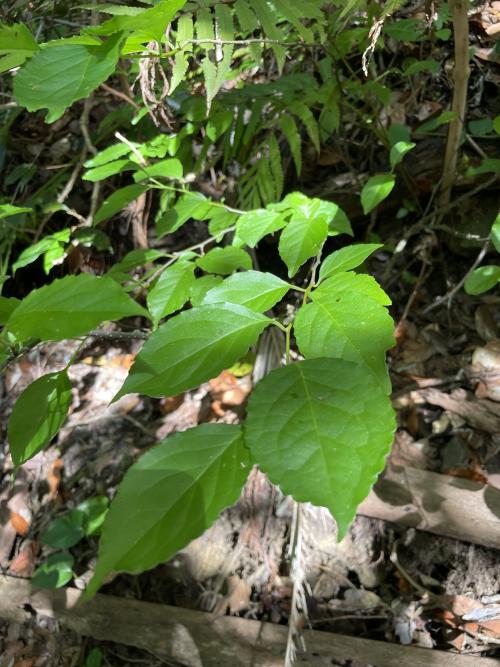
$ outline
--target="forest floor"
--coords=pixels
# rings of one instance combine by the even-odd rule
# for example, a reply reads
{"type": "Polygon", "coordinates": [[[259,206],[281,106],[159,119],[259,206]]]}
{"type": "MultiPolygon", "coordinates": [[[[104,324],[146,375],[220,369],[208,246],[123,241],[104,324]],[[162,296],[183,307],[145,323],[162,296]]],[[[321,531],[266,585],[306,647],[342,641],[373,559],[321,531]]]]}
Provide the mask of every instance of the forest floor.
{"type": "MultiPolygon", "coordinates": [[[[461,292],[435,309],[429,309],[448,272],[456,282],[471,257],[459,261],[449,250],[448,264],[423,264],[422,279],[413,284],[394,279],[413,259],[401,253],[386,285],[383,280],[391,255],[379,252],[370,267],[396,301],[393,312],[398,322],[397,346],[391,351],[390,362],[398,427],[385,484],[362,509],[345,540],[338,545],[332,521],[311,509],[307,527],[308,622],[313,629],[479,656],[500,657],[500,505],[495,492],[500,490],[500,322],[497,296],[470,297],[461,292]],[[393,474],[417,470],[437,474],[445,489],[457,483],[479,514],[468,525],[464,503],[455,504],[431,486],[438,477],[426,477],[427,491],[393,474]],[[439,514],[439,498],[446,505],[447,521],[439,514]],[[493,501],[488,502],[485,489],[493,490],[493,501]]],[[[1,498],[0,561],[4,574],[25,579],[54,549],[43,544],[43,535],[52,522],[90,497],[111,496],[129,465],[141,453],[168,434],[206,421],[238,422],[253,382],[250,366],[236,376],[228,371],[194,391],[162,401],[130,395],[107,407],[123,381],[138,345],[117,346],[97,340],[85,347],[70,371],[74,392],[71,414],[57,441],[14,474],[9,456],[4,453],[1,498]]],[[[255,470],[238,504],[225,512],[215,526],[171,561],[139,576],[119,575],[106,585],[102,592],[122,597],[283,624],[288,623],[292,592],[286,556],[292,505],[255,470]]],[[[2,667],[81,666],[92,647],[100,649],[103,665],[160,665],[166,662],[137,649],[83,637],[35,615],[28,623],[3,623],[0,653],[2,667]]],[[[65,344],[54,344],[29,354],[9,368],[3,379],[0,423],[4,426],[15,399],[30,381],[67,363],[73,349],[65,344]]],[[[96,559],[97,538],[84,538],[70,549],[75,561],[73,587],[83,589],[96,559]]]]}

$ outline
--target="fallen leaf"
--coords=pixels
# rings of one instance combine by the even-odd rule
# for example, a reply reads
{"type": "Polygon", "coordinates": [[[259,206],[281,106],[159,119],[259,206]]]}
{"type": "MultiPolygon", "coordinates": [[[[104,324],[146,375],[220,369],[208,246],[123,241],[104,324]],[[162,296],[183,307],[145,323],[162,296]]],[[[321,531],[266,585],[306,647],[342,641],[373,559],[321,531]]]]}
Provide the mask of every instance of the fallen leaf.
{"type": "Polygon", "coordinates": [[[10,521],[17,534],[23,537],[27,535],[29,530],[29,524],[27,520],[20,514],[16,512],[11,510],[10,513],[10,521]]]}
{"type": "Polygon", "coordinates": [[[213,615],[218,616],[223,615],[229,610],[229,614],[236,614],[250,607],[250,600],[252,588],[249,584],[236,575],[228,577],[227,584],[228,590],[225,596],[217,605],[213,615]]]}
{"type": "Polygon", "coordinates": [[[31,577],[35,569],[35,559],[39,551],[39,543],[31,540],[26,540],[23,544],[17,556],[12,561],[9,567],[9,572],[17,576],[26,577],[31,577]]]}
{"type": "Polygon", "coordinates": [[[47,480],[49,487],[49,500],[54,500],[58,497],[60,483],[61,479],[61,470],[64,464],[62,459],[56,459],[49,470],[47,474],[47,480]]]}

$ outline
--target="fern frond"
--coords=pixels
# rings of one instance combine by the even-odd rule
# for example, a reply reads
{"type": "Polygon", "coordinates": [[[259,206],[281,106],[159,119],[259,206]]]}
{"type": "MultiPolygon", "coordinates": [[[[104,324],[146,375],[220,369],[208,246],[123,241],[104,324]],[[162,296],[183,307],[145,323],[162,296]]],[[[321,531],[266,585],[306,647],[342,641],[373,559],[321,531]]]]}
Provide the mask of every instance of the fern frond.
{"type": "MultiPolygon", "coordinates": [[[[175,57],[170,86],[170,95],[185,78],[189,64],[186,47],[183,47],[176,55],[175,57]]],[[[180,17],[177,26],[177,44],[183,44],[193,40],[194,36],[194,30],[193,19],[191,15],[185,14],[180,17]]]]}

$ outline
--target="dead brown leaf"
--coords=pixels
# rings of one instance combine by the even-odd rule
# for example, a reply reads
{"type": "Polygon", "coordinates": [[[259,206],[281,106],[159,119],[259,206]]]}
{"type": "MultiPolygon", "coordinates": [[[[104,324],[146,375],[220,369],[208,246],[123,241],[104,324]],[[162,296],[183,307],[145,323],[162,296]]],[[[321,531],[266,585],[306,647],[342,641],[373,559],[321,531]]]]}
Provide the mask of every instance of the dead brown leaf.
{"type": "Polygon", "coordinates": [[[47,480],[49,487],[49,499],[54,501],[57,497],[59,492],[59,488],[61,480],[61,471],[64,465],[63,460],[61,459],[56,459],[49,470],[47,474],[47,480]]]}
{"type": "Polygon", "coordinates": [[[28,534],[29,528],[29,524],[27,520],[20,514],[14,511],[10,510],[10,521],[17,534],[24,537],[28,534]]]}
{"type": "Polygon", "coordinates": [[[228,577],[227,582],[228,590],[225,596],[217,605],[214,611],[214,615],[218,616],[223,615],[229,610],[229,614],[236,614],[250,607],[250,600],[252,588],[249,584],[236,575],[228,577]]]}
{"type": "Polygon", "coordinates": [[[9,572],[17,576],[26,577],[31,577],[35,568],[35,559],[39,551],[40,547],[38,542],[30,540],[26,540],[23,544],[17,556],[12,561],[9,567],[9,572]]]}

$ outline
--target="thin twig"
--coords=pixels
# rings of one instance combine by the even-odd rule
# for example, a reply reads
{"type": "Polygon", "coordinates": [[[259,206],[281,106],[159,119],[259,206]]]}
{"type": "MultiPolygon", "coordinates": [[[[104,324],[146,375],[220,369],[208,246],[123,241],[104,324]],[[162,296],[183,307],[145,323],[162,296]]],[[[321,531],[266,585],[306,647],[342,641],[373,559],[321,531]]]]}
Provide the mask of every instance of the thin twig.
{"type": "Polygon", "coordinates": [[[451,301],[455,295],[462,287],[469,276],[481,263],[488,251],[490,243],[490,239],[487,239],[474,262],[462,279],[456,284],[452,290],[438,299],[423,310],[423,313],[426,314],[440,305],[447,300],[449,308],[451,301]]]}

